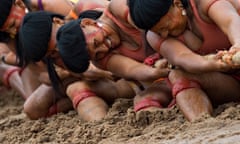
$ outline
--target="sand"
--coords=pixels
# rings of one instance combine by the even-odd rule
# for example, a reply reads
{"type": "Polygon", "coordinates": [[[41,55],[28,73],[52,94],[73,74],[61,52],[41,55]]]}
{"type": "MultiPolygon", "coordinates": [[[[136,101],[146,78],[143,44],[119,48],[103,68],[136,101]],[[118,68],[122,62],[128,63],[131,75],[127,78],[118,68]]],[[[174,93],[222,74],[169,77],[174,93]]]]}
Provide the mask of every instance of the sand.
{"type": "Polygon", "coordinates": [[[186,120],[176,106],[170,109],[165,109],[154,112],[153,113],[147,112],[134,113],[131,99],[118,99],[112,105],[106,118],[98,122],[83,122],[74,110],[70,111],[65,114],[61,113],[45,119],[33,120],[28,119],[23,112],[23,106],[24,100],[13,91],[7,90],[1,87],[0,102],[1,109],[0,110],[0,143],[7,144],[59,144],[236,144],[240,143],[240,103],[228,103],[220,106],[214,109],[213,117],[205,115],[198,120],[191,123],[186,120]]]}

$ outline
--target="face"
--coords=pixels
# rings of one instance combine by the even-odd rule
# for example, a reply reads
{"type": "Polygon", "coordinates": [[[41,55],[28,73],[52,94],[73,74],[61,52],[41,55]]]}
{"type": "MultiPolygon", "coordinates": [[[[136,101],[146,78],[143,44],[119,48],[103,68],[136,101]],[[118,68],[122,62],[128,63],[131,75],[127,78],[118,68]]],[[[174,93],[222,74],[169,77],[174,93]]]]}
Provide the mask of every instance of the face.
{"type": "Polygon", "coordinates": [[[151,32],[152,31],[158,34],[162,37],[165,38],[169,36],[178,36],[183,33],[187,25],[187,17],[186,15],[182,15],[182,11],[185,10],[181,7],[175,6],[171,6],[167,14],[163,16],[157,24],[151,28],[151,32]]]}
{"type": "Polygon", "coordinates": [[[103,58],[110,49],[112,49],[116,47],[120,44],[120,39],[118,35],[110,26],[105,24],[91,19],[86,18],[82,19],[82,20],[80,25],[83,31],[87,42],[87,46],[91,60],[98,60],[103,58]]]}
{"type": "Polygon", "coordinates": [[[56,36],[58,30],[64,23],[64,21],[58,18],[54,17],[53,19],[52,28],[51,37],[49,43],[49,45],[46,56],[50,57],[54,60],[54,64],[55,64],[63,68],[65,68],[65,66],[62,60],[58,51],[57,45],[56,36]]]}
{"type": "Polygon", "coordinates": [[[14,37],[17,33],[18,31],[24,16],[25,16],[25,8],[24,6],[20,1],[16,0],[14,5],[12,7],[9,15],[6,21],[1,29],[1,31],[4,31],[10,34],[11,37],[14,37]]]}

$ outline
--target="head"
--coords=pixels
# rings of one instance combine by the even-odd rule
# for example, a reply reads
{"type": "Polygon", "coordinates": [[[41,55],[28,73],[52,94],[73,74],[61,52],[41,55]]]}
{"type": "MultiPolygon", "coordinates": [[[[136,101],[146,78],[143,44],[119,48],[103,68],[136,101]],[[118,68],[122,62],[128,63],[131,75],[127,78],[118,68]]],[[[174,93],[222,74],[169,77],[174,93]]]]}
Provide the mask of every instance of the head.
{"type": "Polygon", "coordinates": [[[21,1],[23,0],[1,0],[0,5],[0,14],[1,12],[0,19],[0,31],[6,32],[10,34],[13,38],[15,36],[18,31],[19,28],[21,24],[22,20],[25,15],[25,7],[23,2],[21,1]]]}
{"type": "Polygon", "coordinates": [[[56,47],[56,35],[57,31],[64,23],[64,16],[44,11],[39,11],[37,12],[31,12],[29,13],[24,17],[22,25],[19,31],[18,43],[16,51],[16,55],[18,56],[19,61],[19,65],[23,67],[28,65],[29,63],[34,62],[44,61],[47,66],[49,77],[52,83],[52,85],[56,91],[60,96],[64,94],[62,87],[62,84],[55,69],[55,65],[53,64],[62,64],[61,59],[58,53],[58,51],[56,47]]]}
{"type": "MultiPolygon", "coordinates": [[[[113,29],[106,25],[95,20],[97,17],[90,16],[90,18],[83,13],[78,20],[71,21],[60,28],[57,35],[57,41],[60,54],[66,67],[73,72],[77,73],[81,73],[87,70],[89,63],[90,59],[93,60],[98,60],[103,58],[110,49],[118,45],[120,42],[118,35],[114,31],[113,29]]],[[[90,11],[86,11],[87,13],[90,11]]]]}
{"type": "Polygon", "coordinates": [[[74,20],[62,26],[57,33],[57,46],[59,50],[59,53],[64,63],[68,69],[72,71],[77,73],[81,73],[87,70],[89,63],[90,58],[87,50],[85,37],[82,31],[83,30],[79,28],[79,21],[81,20],[74,20]]]}
{"type": "Polygon", "coordinates": [[[59,27],[63,25],[64,21],[63,20],[64,17],[60,15],[44,11],[41,11],[37,12],[33,12],[29,13],[25,16],[21,27],[19,31],[19,40],[16,52],[19,59],[19,62],[20,66],[24,66],[31,62],[37,62],[41,60],[45,57],[50,55],[51,54],[55,51],[56,51],[56,34],[59,27]]]}
{"type": "Polygon", "coordinates": [[[186,9],[188,6],[188,0],[128,0],[128,2],[130,13],[132,20],[136,26],[142,29],[146,30],[150,30],[162,36],[163,37],[165,37],[169,35],[174,36],[176,36],[182,33],[186,27],[187,21],[186,13],[186,9]]]}

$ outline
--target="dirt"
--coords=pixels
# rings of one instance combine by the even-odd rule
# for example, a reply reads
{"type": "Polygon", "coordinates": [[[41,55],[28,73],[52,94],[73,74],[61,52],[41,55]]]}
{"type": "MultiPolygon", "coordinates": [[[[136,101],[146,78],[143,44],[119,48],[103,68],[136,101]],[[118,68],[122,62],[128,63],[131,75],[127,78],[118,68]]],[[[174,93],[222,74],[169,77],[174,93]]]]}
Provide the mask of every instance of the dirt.
{"type": "Polygon", "coordinates": [[[111,107],[107,116],[103,120],[96,122],[83,122],[74,110],[64,114],[62,113],[50,117],[37,120],[29,120],[23,112],[23,106],[24,100],[13,91],[1,87],[0,94],[0,131],[0,143],[7,144],[59,144],[57,143],[66,144],[157,144],[236,144],[240,143],[240,103],[228,103],[220,106],[214,109],[214,113],[212,117],[206,115],[201,117],[200,119],[191,123],[186,120],[176,106],[170,109],[164,109],[154,112],[141,112],[137,114],[133,111],[132,103],[131,99],[117,99],[111,107]]]}

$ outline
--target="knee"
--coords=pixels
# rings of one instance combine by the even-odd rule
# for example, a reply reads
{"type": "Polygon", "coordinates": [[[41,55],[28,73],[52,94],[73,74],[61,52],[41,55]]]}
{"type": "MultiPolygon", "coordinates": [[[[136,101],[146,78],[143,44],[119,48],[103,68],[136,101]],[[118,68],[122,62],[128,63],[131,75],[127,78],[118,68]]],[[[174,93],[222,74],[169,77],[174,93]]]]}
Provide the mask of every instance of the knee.
{"type": "Polygon", "coordinates": [[[43,114],[44,111],[39,110],[37,107],[27,101],[24,103],[23,110],[24,112],[30,119],[35,120],[41,118],[45,116],[44,112],[43,114]]]}
{"type": "Polygon", "coordinates": [[[179,79],[183,77],[184,77],[184,72],[180,70],[171,70],[169,74],[168,78],[171,83],[173,83],[179,79]]]}

